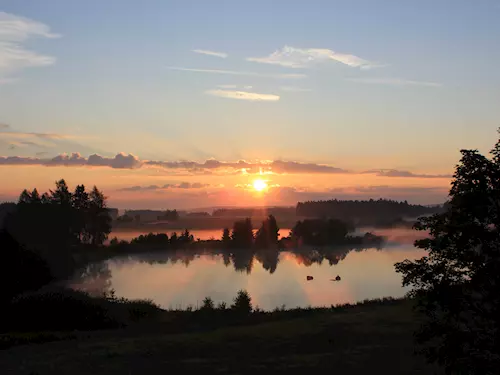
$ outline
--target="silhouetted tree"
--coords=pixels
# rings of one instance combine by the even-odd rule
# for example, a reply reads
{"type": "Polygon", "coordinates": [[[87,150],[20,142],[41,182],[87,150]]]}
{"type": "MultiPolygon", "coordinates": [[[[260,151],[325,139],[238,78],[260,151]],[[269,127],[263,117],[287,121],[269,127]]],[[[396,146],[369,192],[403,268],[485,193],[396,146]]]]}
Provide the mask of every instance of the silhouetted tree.
{"type": "Polygon", "coordinates": [[[111,231],[111,218],[107,209],[106,198],[101,191],[100,192],[95,185],[89,196],[90,199],[88,212],[89,210],[88,230],[90,237],[90,241],[92,245],[102,245],[111,231]]]}
{"type": "Polygon", "coordinates": [[[252,307],[251,298],[249,294],[246,290],[240,290],[237,294],[232,305],[231,304],[231,309],[235,312],[240,315],[247,315],[251,313],[252,311],[252,307]]]}
{"type": "Polygon", "coordinates": [[[255,243],[258,248],[264,249],[277,244],[279,235],[279,228],[276,221],[275,217],[273,215],[269,215],[269,217],[264,221],[263,221],[261,226],[257,232],[255,240],[255,243]]]}
{"type": "Polygon", "coordinates": [[[233,226],[232,236],[231,234],[233,248],[250,248],[253,244],[253,229],[251,219],[247,217],[247,219],[240,221],[236,221],[233,226]]]}
{"type": "Polygon", "coordinates": [[[222,243],[224,248],[229,248],[231,243],[231,240],[230,231],[228,228],[224,228],[223,230],[222,239],[222,243]]]}
{"type": "Polygon", "coordinates": [[[204,310],[213,310],[215,306],[214,303],[214,301],[209,297],[205,297],[205,298],[202,303],[201,309],[204,310]]]}
{"type": "Polygon", "coordinates": [[[178,236],[176,232],[173,232],[170,237],[170,241],[169,239],[170,245],[174,248],[175,248],[179,245],[178,242],[178,236]]]}
{"type": "Polygon", "coordinates": [[[72,203],[74,210],[73,209],[74,230],[79,243],[88,243],[90,238],[86,223],[89,218],[89,213],[88,211],[90,206],[89,195],[85,190],[85,185],[78,185],[75,189],[72,198],[72,203]]]}
{"type": "Polygon", "coordinates": [[[111,228],[111,220],[106,207],[106,200],[102,193],[95,187],[89,195],[82,184],[77,186],[73,195],[64,180],[58,180],[55,189],[50,194],[44,193],[41,197],[36,189],[31,192],[24,190],[20,195],[16,210],[5,219],[5,227],[16,239],[32,249],[66,249],[72,245],[86,243],[100,245],[106,240],[111,228]]]}
{"type": "Polygon", "coordinates": [[[292,230],[292,235],[299,239],[305,244],[315,246],[338,245],[346,242],[346,236],[353,228],[348,224],[340,220],[332,219],[307,219],[302,221],[298,221],[292,230]]]}
{"type": "Polygon", "coordinates": [[[184,229],[186,230],[179,236],[178,240],[180,245],[183,246],[187,246],[190,244],[194,242],[194,236],[190,233],[188,229],[184,229]]]}
{"type": "Polygon", "coordinates": [[[415,228],[430,231],[430,238],[416,241],[415,245],[428,251],[428,255],[416,261],[407,260],[396,264],[396,270],[403,274],[403,285],[413,287],[411,295],[417,297],[418,305],[427,318],[417,337],[418,341],[425,346],[424,351],[430,360],[444,365],[448,373],[459,374],[497,374],[500,367],[500,184],[500,140],[492,151],[493,158],[489,159],[474,150],[461,150],[462,158],[455,171],[446,212],[420,219],[415,228]]]}

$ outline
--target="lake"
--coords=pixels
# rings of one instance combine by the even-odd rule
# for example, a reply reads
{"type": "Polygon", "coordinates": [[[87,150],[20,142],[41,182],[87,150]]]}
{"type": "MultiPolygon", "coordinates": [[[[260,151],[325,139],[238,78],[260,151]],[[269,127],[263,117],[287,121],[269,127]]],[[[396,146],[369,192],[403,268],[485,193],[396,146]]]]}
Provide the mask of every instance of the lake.
{"type": "Polygon", "coordinates": [[[401,297],[407,292],[401,285],[401,276],[394,271],[394,263],[407,259],[418,259],[426,253],[413,247],[413,240],[422,237],[422,233],[406,230],[374,231],[387,236],[388,240],[381,249],[328,249],[319,251],[310,249],[292,249],[280,252],[274,250],[257,252],[245,251],[237,254],[217,253],[198,254],[191,251],[179,251],[118,258],[90,266],[85,277],[72,281],[71,286],[91,291],[113,288],[119,297],[134,298],[149,298],[165,308],[182,308],[199,306],[204,297],[209,296],[217,303],[222,302],[231,303],[238,290],[245,289],[250,293],[254,305],[266,310],[270,310],[283,305],[289,307],[326,306],[386,296],[401,297]],[[330,281],[339,274],[341,281],[330,281]],[[314,279],[310,281],[305,280],[310,274],[314,279]]]}

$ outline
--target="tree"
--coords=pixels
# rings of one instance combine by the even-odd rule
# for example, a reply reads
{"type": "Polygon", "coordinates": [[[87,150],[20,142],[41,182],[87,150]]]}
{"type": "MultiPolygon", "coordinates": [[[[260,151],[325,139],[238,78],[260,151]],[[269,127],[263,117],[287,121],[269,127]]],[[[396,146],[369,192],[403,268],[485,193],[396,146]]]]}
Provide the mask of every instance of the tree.
{"type": "Polygon", "coordinates": [[[230,231],[228,228],[224,228],[223,231],[222,237],[222,241],[224,248],[228,248],[230,246],[231,240],[230,231]]]}
{"type": "Polygon", "coordinates": [[[194,236],[190,233],[188,229],[184,229],[186,230],[179,236],[179,242],[184,246],[186,246],[194,242],[194,236]]]}
{"type": "Polygon", "coordinates": [[[85,190],[85,185],[78,185],[75,190],[72,196],[73,216],[73,229],[77,238],[79,242],[87,243],[90,237],[86,223],[88,217],[90,205],[89,194],[85,190]]]}
{"type": "Polygon", "coordinates": [[[500,140],[492,151],[493,158],[489,159],[474,150],[461,150],[462,158],[455,171],[446,211],[426,218],[421,218],[416,225],[416,229],[429,231],[430,238],[416,241],[415,246],[427,250],[429,255],[415,261],[406,260],[395,265],[396,271],[403,274],[403,285],[412,287],[411,296],[415,297],[419,308],[427,319],[416,336],[429,360],[442,364],[450,374],[496,374],[500,366],[500,161],[500,140]]]}
{"type": "Polygon", "coordinates": [[[263,221],[261,226],[257,232],[256,236],[255,241],[256,246],[263,249],[271,246],[275,246],[277,244],[279,235],[279,228],[276,221],[275,217],[273,215],[269,215],[267,219],[263,221]]]}
{"type": "Polygon", "coordinates": [[[58,204],[66,206],[71,206],[72,200],[72,195],[64,179],[60,179],[62,180],[56,181],[56,188],[54,191],[50,190],[51,196],[51,198],[52,202],[58,204]]]}
{"type": "Polygon", "coordinates": [[[233,229],[231,237],[232,238],[232,242],[235,248],[247,248],[252,246],[253,242],[253,229],[251,220],[252,219],[248,218],[244,220],[236,221],[233,225],[233,229]]]}
{"type": "Polygon", "coordinates": [[[252,307],[251,298],[249,294],[246,290],[240,290],[237,294],[231,307],[232,310],[241,315],[247,315],[251,313],[252,311],[252,307]]]}
{"type": "Polygon", "coordinates": [[[90,194],[89,211],[88,230],[92,245],[102,245],[111,231],[111,218],[107,209],[106,198],[101,191],[100,192],[95,185],[90,194]]]}

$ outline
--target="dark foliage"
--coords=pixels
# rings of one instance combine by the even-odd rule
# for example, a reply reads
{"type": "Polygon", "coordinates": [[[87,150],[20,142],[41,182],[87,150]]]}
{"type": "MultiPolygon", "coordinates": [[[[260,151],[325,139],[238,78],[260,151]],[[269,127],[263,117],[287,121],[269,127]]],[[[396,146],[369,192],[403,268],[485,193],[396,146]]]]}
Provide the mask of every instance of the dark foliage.
{"type": "Polygon", "coordinates": [[[252,306],[251,298],[249,294],[246,290],[240,290],[237,294],[231,307],[232,310],[239,315],[244,315],[242,316],[249,315],[252,311],[253,307],[252,306]]]}
{"type": "Polygon", "coordinates": [[[9,234],[0,230],[0,310],[9,303],[14,297],[23,292],[36,290],[54,280],[48,265],[38,253],[34,251],[26,249],[22,246],[9,234]]]}
{"type": "Polygon", "coordinates": [[[234,222],[233,228],[231,236],[232,242],[232,246],[239,249],[248,248],[252,247],[254,238],[253,233],[253,229],[251,219],[247,218],[248,219],[234,222]]]}
{"type": "Polygon", "coordinates": [[[228,248],[231,246],[231,238],[230,231],[228,228],[224,228],[223,231],[222,237],[222,241],[223,247],[227,249],[228,248]]]}
{"type": "Polygon", "coordinates": [[[298,221],[292,230],[292,236],[296,238],[304,244],[314,246],[320,246],[337,245],[346,243],[346,238],[349,232],[355,228],[343,221],[334,219],[306,219],[308,220],[298,221]]]}
{"type": "Polygon", "coordinates": [[[20,195],[16,210],[8,215],[4,223],[5,229],[19,241],[28,247],[34,249],[68,248],[75,245],[85,244],[94,246],[103,244],[111,230],[111,220],[106,205],[106,198],[95,186],[89,194],[83,185],[77,186],[74,193],[70,192],[64,180],[56,181],[56,189],[40,196],[36,189],[30,192],[25,189],[20,195]]]}
{"type": "Polygon", "coordinates": [[[269,215],[269,217],[264,221],[263,221],[261,226],[257,232],[255,239],[255,244],[257,248],[264,249],[271,247],[275,247],[278,242],[279,232],[279,228],[276,220],[273,215],[269,215]]]}
{"type": "Polygon", "coordinates": [[[415,218],[419,216],[434,214],[441,211],[443,207],[431,207],[409,204],[407,201],[401,202],[383,199],[375,200],[372,199],[364,201],[354,200],[335,200],[298,202],[296,209],[297,216],[320,218],[333,218],[356,223],[356,225],[375,225],[390,224],[395,221],[399,221],[404,218],[415,218]]]}
{"type": "Polygon", "coordinates": [[[419,220],[416,229],[430,231],[430,239],[416,241],[416,246],[428,251],[428,255],[416,261],[407,260],[396,264],[396,270],[403,274],[403,285],[413,286],[412,295],[418,297],[419,307],[428,320],[417,334],[418,341],[424,345],[424,351],[431,361],[441,363],[450,374],[497,374],[500,367],[500,198],[500,140],[492,151],[493,158],[489,159],[474,150],[462,150],[462,158],[455,171],[446,212],[419,220]]]}

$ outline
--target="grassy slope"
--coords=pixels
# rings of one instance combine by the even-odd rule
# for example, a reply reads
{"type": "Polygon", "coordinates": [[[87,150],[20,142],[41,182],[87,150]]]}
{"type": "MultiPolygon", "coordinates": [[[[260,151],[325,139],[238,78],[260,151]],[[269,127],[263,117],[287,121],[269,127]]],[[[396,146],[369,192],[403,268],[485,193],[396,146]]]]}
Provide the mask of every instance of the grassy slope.
{"type": "Polygon", "coordinates": [[[434,374],[436,370],[427,366],[422,358],[413,355],[412,331],[418,324],[407,300],[391,306],[358,306],[342,312],[313,311],[307,318],[287,319],[285,315],[281,321],[250,326],[223,328],[211,332],[171,335],[162,333],[162,326],[167,323],[158,322],[143,328],[93,333],[76,340],[17,347],[0,352],[0,369],[6,369],[5,374],[93,374],[97,375],[128,374],[154,374],[179,373],[184,370],[224,374],[266,374],[287,373],[310,374],[332,372],[339,374],[407,374],[434,374]]]}

